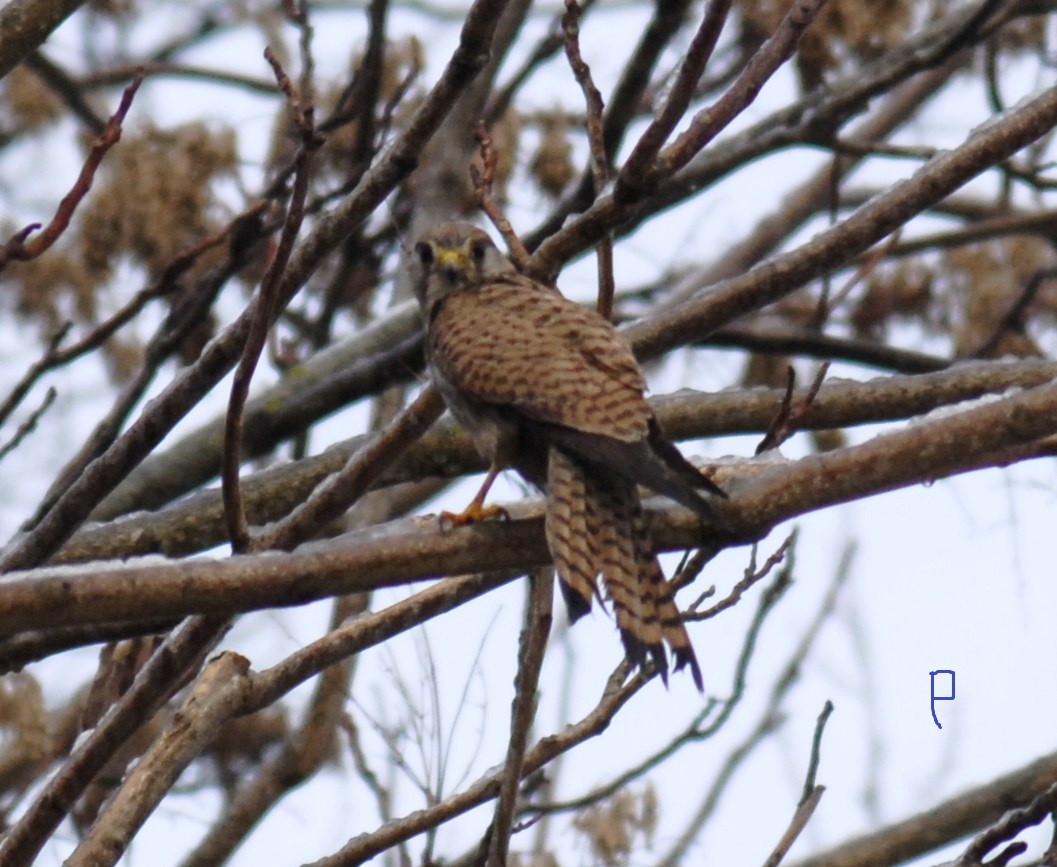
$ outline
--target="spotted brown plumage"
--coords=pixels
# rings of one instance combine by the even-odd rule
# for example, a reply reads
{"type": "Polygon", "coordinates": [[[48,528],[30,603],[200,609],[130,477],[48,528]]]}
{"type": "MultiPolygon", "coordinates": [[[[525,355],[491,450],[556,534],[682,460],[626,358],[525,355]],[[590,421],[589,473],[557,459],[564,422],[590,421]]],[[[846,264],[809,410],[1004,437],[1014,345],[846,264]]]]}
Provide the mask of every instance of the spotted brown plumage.
{"type": "Polygon", "coordinates": [[[600,574],[629,659],[641,666],[652,658],[663,677],[667,671],[666,645],[671,649],[677,669],[687,665],[699,690],[702,675],[686,630],[654,552],[637,487],[638,483],[672,498],[711,521],[714,511],[702,490],[723,496],[723,492],[694,468],[664,436],[644,396],[645,380],[628,344],[605,318],[564,298],[553,288],[520,274],[483,231],[464,223],[445,223],[424,234],[416,246],[415,289],[427,327],[426,351],[431,373],[453,415],[466,427],[479,450],[492,464],[484,485],[458,521],[476,520],[490,513],[482,504],[498,470],[511,466],[547,493],[546,536],[572,621],[586,613],[599,595],[597,579],[600,574]]]}

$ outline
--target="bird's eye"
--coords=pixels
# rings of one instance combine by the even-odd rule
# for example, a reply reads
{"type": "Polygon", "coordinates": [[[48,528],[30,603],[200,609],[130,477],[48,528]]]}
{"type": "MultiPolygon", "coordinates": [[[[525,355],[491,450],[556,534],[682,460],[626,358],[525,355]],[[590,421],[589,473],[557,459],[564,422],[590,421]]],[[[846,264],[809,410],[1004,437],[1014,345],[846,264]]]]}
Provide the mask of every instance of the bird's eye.
{"type": "Polygon", "coordinates": [[[432,264],[434,257],[432,246],[424,242],[420,242],[415,246],[415,251],[418,256],[420,261],[424,266],[428,266],[432,264]]]}
{"type": "Polygon", "coordinates": [[[487,248],[483,242],[478,241],[471,244],[471,254],[475,262],[479,264],[483,262],[486,256],[487,248]]]}

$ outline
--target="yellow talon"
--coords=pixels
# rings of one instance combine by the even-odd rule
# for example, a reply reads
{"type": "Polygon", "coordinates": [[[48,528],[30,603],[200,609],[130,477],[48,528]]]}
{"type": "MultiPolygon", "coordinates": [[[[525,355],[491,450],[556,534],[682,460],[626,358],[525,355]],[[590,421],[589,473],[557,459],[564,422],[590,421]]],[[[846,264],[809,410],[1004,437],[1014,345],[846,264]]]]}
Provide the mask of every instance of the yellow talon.
{"type": "Polygon", "coordinates": [[[444,511],[440,513],[440,520],[443,525],[453,527],[460,527],[492,520],[508,520],[509,516],[506,510],[498,505],[483,506],[475,501],[460,513],[455,513],[444,511]]]}
{"type": "Polygon", "coordinates": [[[484,501],[491,486],[500,470],[498,466],[492,465],[479,491],[464,511],[460,513],[453,513],[445,511],[440,514],[440,521],[443,526],[456,527],[465,526],[490,520],[507,520],[509,516],[505,509],[498,505],[484,506],[484,501]]]}

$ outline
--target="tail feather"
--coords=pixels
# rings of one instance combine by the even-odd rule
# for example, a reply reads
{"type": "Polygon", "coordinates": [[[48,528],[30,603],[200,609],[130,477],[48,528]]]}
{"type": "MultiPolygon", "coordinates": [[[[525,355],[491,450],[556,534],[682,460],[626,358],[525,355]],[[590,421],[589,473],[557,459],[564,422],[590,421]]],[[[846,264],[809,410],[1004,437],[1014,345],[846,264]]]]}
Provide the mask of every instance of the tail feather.
{"type": "Polygon", "coordinates": [[[572,622],[590,610],[593,598],[601,599],[597,579],[599,572],[628,658],[635,666],[644,667],[651,659],[667,685],[668,659],[664,646],[670,647],[676,671],[688,666],[697,689],[703,690],[701,671],[690,639],[654,551],[649,528],[635,484],[625,477],[609,474],[602,476],[587,470],[578,458],[553,445],[548,453],[546,535],[572,622]]]}
{"type": "Polygon", "coordinates": [[[601,544],[601,572],[605,592],[612,604],[615,618],[628,657],[635,665],[644,666],[648,657],[652,657],[665,678],[667,670],[667,660],[663,650],[662,635],[649,599],[642,592],[634,537],[631,532],[630,515],[627,508],[627,491],[632,487],[622,480],[615,482],[611,479],[605,484],[598,484],[588,481],[589,495],[596,499],[604,519],[599,530],[599,540],[601,544]]]}
{"type": "Polygon", "coordinates": [[[636,495],[632,518],[632,531],[639,553],[641,584],[644,595],[649,596],[664,640],[671,650],[676,671],[688,666],[697,689],[703,692],[703,680],[699,664],[683,619],[676,604],[670,583],[666,580],[654,551],[647,518],[636,495]]]}
{"type": "Polygon", "coordinates": [[[656,418],[650,418],[648,442],[652,451],[672,474],[680,478],[684,484],[693,489],[706,491],[710,494],[725,499],[729,498],[727,493],[687,459],[672,441],[668,439],[656,418]]]}
{"type": "Polygon", "coordinates": [[[590,611],[593,598],[598,597],[597,574],[597,553],[592,549],[593,531],[588,528],[588,501],[585,475],[580,467],[562,451],[552,447],[548,456],[547,485],[548,492],[545,519],[545,530],[548,543],[560,581],[560,585],[571,623],[590,611]]]}

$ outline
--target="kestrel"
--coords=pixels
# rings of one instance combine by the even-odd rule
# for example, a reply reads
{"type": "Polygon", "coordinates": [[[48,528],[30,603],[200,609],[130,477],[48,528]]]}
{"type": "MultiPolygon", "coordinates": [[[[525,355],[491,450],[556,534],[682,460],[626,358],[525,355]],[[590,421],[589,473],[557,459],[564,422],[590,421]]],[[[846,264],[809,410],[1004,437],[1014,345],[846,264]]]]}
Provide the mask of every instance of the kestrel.
{"type": "Polygon", "coordinates": [[[476,521],[500,510],[482,507],[489,488],[499,471],[510,466],[547,494],[545,533],[572,623],[588,612],[599,593],[597,579],[600,574],[629,659],[641,668],[650,656],[666,681],[668,644],[677,670],[688,665],[698,689],[702,689],[701,671],[687,632],[655,554],[638,492],[638,484],[670,497],[712,522],[716,518],[703,490],[725,497],[724,492],[692,466],[665,436],[644,397],[645,380],[627,342],[605,318],[563,297],[556,289],[521,274],[482,230],[465,223],[446,223],[426,232],[415,246],[415,290],[427,328],[426,353],[432,376],[453,415],[469,432],[479,452],[492,463],[484,484],[459,521],[476,521]]]}

